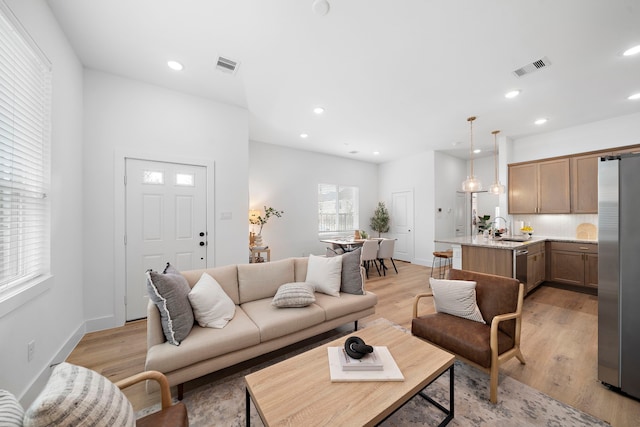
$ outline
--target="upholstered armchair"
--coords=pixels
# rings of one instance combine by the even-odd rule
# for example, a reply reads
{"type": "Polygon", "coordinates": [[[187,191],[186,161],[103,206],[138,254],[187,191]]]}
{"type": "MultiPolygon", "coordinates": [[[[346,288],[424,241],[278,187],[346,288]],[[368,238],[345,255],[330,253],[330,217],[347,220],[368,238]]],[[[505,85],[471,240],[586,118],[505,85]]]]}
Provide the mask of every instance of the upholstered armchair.
{"type": "Polygon", "coordinates": [[[490,401],[497,404],[498,375],[500,365],[515,356],[524,365],[525,361],[520,349],[521,325],[524,285],[512,278],[453,269],[449,271],[448,280],[476,281],[476,301],[484,323],[441,312],[417,316],[421,299],[434,296],[432,292],[421,293],[415,297],[413,307],[412,334],[453,353],[460,359],[490,373],[490,401]]]}

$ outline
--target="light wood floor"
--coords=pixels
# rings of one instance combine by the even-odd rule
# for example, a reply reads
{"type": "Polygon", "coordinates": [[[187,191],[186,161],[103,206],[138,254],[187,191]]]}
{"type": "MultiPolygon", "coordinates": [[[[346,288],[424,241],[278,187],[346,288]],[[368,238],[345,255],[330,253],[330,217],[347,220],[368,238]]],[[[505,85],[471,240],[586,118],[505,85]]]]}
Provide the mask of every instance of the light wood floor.
{"type": "MultiPolygon", "coordinates": [[[[542,286],[525,298],[522,333],[522,348],[527,364],[523,366],[515,358],[503,365],[502,372],[556,399],[602,419],[614,426],[640,426],[640,402],[606,389],[597,379],[597,297],[547,286],[542,286]]],[[[115,381],[144,370],[146,345],[146,321],[130,322],[123,327],[87,334],[68,358],[68,362],[91,368],[115,381]]],[[[393,270],[382,278],[373,270],[367,283],[367,289],[377,294],[379,299],[375,314],[362,320],[362,326],[377,318],[385,318],[410,329],[413,296],[427,289],[429,268],[396,261],[399,272],[397,276],[393,270]]],[[[134,386],[124,391],[137,409],[159,402],[158,396],[147,395],[142,386],[134,386]]],[[[198,385],[196,380],[195,384],[186,384],[186,389],[198,385]]],[[[231,369],[210,378],[230,373],[231,369]]],[[[211,379],[205,378],[199,381],[204,382],[211,379]]]]}

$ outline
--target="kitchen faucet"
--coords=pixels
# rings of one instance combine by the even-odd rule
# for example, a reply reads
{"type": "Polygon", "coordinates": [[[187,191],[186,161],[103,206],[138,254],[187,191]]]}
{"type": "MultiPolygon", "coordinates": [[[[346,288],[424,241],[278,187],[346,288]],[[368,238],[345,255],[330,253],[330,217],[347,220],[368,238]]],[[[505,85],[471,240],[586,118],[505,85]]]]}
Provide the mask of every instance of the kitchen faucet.
{"type": "Polygon", "coordinates": [[[498,220],[501,219],[504,221],[504,234],[507,234],[509,231],[507,227],[508,222],[507,221],[504,217],[498,216],[491,222],[491,226],[492,234],[495,238],[496,231],[499,230],[498,225],[498,220]]]}

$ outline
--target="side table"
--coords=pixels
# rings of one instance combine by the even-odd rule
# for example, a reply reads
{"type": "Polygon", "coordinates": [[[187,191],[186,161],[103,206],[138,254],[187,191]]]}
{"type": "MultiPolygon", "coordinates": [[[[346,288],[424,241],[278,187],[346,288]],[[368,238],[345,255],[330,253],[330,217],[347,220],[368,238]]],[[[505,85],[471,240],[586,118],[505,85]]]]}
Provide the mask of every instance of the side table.
{"type": "Polygon", "coordinates": [[[261,253],[266,253],[266,262],[270,262],[270,248],[263,248],[251,247],[249,248],[250,252],[250,263],[254,263],[265,262],[263,256],[262,258],[261,253]]]}

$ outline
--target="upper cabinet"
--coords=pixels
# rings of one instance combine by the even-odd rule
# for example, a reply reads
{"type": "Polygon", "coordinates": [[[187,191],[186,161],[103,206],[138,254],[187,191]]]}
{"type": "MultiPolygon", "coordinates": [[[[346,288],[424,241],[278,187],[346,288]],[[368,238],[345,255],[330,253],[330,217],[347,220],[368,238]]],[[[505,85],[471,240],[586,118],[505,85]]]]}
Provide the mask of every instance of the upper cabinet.
{"type": "Polygon", "coordinates": [[[598,166],[600,156],[613,155],[640,151],[640,146],[636,145],[605,150],[558,158],[508,165],[508,192],[509,214],[564,214],[568,213],[583,214],[598,214],[598,166]]]}
{"type": "Polygon", "coordinates": [[[598,171],[599,155],[585,155],[571,158],[571,202],[572,212],[578,214],[598,213],[598,171]]]}
{"type": "Polygon", "coordinates": [[[509,183],[508,187],[509,207],[509,214],[558,213],[571,213],[570,162],[567,158],[516,165],[509,165],[509,183]]]}

